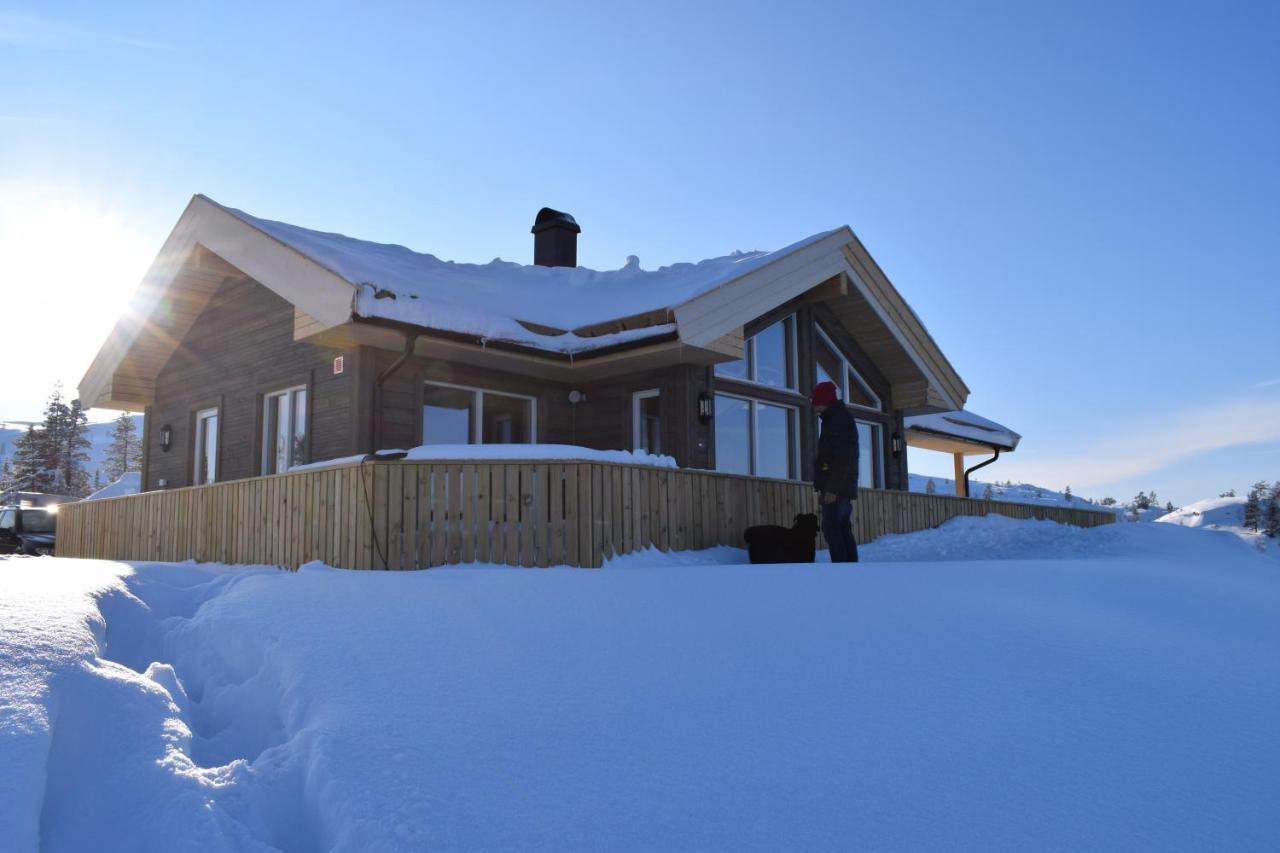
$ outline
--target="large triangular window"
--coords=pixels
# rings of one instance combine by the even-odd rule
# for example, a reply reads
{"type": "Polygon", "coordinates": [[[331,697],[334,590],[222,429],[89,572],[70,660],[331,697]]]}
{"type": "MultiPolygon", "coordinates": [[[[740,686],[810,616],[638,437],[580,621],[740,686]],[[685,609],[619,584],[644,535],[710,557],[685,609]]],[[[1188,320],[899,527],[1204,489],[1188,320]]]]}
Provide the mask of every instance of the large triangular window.
{"type": "Polygon", "coordinates": [[[820,326],[815,325],[815,337],[814,352],[816,375],[816,382],[830,381],[835,384],[840,393],[841,399],[851,406],[878,411],[882,410],[881,400],[871,389],[868,383],[860,376],[840,350],[820,326]]]}

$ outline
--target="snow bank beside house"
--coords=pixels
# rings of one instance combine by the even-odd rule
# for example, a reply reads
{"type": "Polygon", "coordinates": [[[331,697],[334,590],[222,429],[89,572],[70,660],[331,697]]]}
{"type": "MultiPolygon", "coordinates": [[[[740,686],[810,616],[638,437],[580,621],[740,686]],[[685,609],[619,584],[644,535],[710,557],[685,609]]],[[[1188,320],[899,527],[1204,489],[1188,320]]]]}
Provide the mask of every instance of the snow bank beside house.
{"type": "Polygon", "coordinates": [[[114,481],[88,496],[83,500],[96,500],[138,494],[141,489],[141,472],[126,472],[114,481]]]}
{"type": "Polygon", "coordinates": [[[719,564],[735,552],[624,557],[602,570],[443,569],[404,573],[354,573],[312,565],[296,573],[201,566],[0,559],[1,609],[0,772],[12,797],[0,798],[0,831],[21,828],[14,850],[35,850],[43,815],[43,849],[359,850],[1054,849],[1276,849],[1280,826],[1272,795],[1280,781],[1280,580],[1275,565],[1228,535],[1164,525],[1118,525],[1088,530],[992,518],[958,519],[935,531],[875,543],[860,566],[750,566],[719,564]],[[976,536],[1008,559],[955,560],[976,536]]]}
{"type": "Polygon", "coordinates": [[[378,458],[403,458],[410,461],[464,460],[477,461],[523,460],[579,462],[609,462],[653,467],[674,468],[678,465],[673,457],[646,453],[641,451],[599,450],[570,445],[552,444],[454,444],[450,445],[426,445],[404,450],[387,450],[372,454],[363,454],[321,461],[293,467],[291,471],[313,470],[374,460],[378,458]]]}
{"type": "Polygon", "coordinates": [[[822,232],[775,251],[738,252],[693,263],[680,263],[645,271],[634,257],[616,271],[525,265],[495,259],[486,265],[448,261],[398,245],[376,243],[259,218],[233,208],[222,209],[289,246],[359,288],[355,312],[363,317],[391,319],[426,327],[473,334],[485,338],[518,342],[559,351],[572,352],[675,331],[671,325],[616,333],[602,338],[538,334],[524,327],[519,320],[566,331],[677,305],[835,232],[822,232]]]}

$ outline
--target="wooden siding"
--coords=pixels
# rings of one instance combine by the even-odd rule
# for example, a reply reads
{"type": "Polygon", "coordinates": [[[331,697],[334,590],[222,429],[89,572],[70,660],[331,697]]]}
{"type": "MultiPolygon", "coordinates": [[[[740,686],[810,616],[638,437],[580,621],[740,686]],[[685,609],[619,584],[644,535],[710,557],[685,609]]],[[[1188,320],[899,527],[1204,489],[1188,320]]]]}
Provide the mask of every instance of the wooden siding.
{"type": "Polygon", "coordinates": [[[293,341],[294,309],[288,302],[250,279],[228,280],[213,297],[157,377],[155,402],[148,410],[145,450],[145,489],[157,489],[162,478],[172,488],[190,483],[192,418],[197,410],[216,406],[219,410],[218,480],[232,480],[261,474],[261,399],[265,393],[302,384],[308,388],[308,432],[310,459],[333,458],[353,454],[350,406],[357,367],[349,356],[343,375],[332,375],[332,359],[343,352],[293,341]],[[167,423],[172,429],[172,446],[167,453],[159,448],[159,428],[167,423]]]}
{"type": "MultiPolygon", "coordinates": [[[[476,562],[532,567],[558,565],[598,567],[611,557],[653,547],[666,551],[742,545],[742,530],[756,523],[788,523],[796,514],[817,509],[810,483],[607,463],[463,460],[447,462],[373,462],[60,506],[57,554],[64,557],[172,561],[189,560],[296,567],[313,560],[352,569],[408,569],[476,562]]],[[[855,532],[859,543],[887,534],[927,529],[959,515],[999,514],[1017,518],[1039,518],[1088,527],[1114,522],[1113,513],[880,490],[863,490],[855,506],[855,532]]]]}
{"type": "MultiPolygon", "coordinates": [[[[656,370],[619,374],[604,382],[587,382],[571,385],[484,369],[476,366],[414,356],[387,380],[380,393],[378,449],[413,447],[422,443],[422,390],[426,382],[438,382],[530,397],[537,401],[537,435],[539,443],[567,444],[595,449],[629,449],[633,446],[632,425],[632,393],[656,388],[660,390],[663,452],[685,467],[708,467],[710,463],[710,425],[700,423],[696,416],[697,395],[709,389],[709,368],[692,365],[678,365],[656,370]],[[573,389],[585,393],[585,400],[571,405],[569,395],[573,389]]],[[[375,376],[394,362],[396,354],[377,350],[361,350],[373,359],[375,376]]]]}

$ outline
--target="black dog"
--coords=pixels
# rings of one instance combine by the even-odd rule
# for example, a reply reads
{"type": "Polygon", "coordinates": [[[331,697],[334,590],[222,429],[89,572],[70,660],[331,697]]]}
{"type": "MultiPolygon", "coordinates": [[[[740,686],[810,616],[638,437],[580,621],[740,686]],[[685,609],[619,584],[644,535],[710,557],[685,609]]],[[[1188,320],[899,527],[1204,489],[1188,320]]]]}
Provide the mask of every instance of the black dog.
{"type": "Polygon", "coordinates": [[[744,538],[748,545],[750,563],[813,563],[815,558],[815,543],[819,525],[816,513],[803,513],[795,516],[794,525],[790,528],[774,525],[764,525],[749,527],[744,533],[744,538]]]}

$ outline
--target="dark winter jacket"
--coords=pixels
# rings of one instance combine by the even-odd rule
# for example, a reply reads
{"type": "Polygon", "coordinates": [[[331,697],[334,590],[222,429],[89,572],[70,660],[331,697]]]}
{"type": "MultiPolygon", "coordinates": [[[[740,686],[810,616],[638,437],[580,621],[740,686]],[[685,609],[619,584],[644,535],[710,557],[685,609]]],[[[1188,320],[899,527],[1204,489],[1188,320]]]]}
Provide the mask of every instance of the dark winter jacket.
{"type": "Polygon", "coordinates": [[[818,439],[814,470],[814,487],[816,491],[833,493],[842,498],[857,499],[859,457],[858,436],[855,422],[848,410],[841,402],[828,407],[820,416],[820,435],[818,439]]]}

